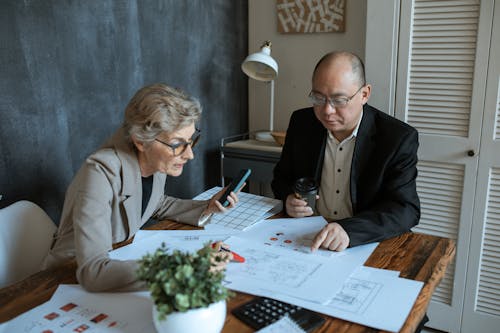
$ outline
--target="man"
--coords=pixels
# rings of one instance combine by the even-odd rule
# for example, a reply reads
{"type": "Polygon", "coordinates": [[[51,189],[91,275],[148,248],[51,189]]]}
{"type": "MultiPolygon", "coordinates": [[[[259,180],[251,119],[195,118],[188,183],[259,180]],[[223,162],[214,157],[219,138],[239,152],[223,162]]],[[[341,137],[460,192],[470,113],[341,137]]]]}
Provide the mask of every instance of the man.
{"type": "Polygon", "coordinates": [[[272,188],[276,197],[284,201],[287,214],[292,217],[303,217],[312,215],[313,211],[304,200],[296,198],[293,192],[293,183],[301,177],[313,177],[319,185],[319,195],[316,202],[317,212],[331,222],[316,235],[312,245],[313,251],[321,247],[340,252],[346,248],[382,240],[402,234],[418,223],[420,216],[420,204],[416,190],[418,134],[414,128],[366,104],[371,94],[371,86],[365,82],[364,64],[356,55],[346,52],[333,52],[324,56],[317,64],[312,76],[312,89],[309,96],[314,107],[295,111],[291,117],[281,157],[274,170],[272,188]]]}

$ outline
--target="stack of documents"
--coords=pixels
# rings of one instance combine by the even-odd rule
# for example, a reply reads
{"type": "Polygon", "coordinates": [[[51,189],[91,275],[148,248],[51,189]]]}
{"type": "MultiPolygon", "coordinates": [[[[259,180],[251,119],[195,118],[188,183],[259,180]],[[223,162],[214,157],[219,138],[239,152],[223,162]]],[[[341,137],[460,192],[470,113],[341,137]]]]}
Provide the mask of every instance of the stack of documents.
{"type": "MultiPolygon", "coordinates": [[[[224,283],[228,288],[255,295],[269,297],[314,311],[382,330],[397,332],[402,327],[422,287],[422,282],[400,278],[398,272],[362,266],[378,244],[376,243],[349,248],[339,253],[322,249],[312,252],[310,248],[313,237],[328,223],[324,218],[317,216],[304,218],[273,219],[245,231],[223,228],[208,230],[167,230],[139,231],[131,244],[110,252],[110,258],[120,260],[140,259],[144,254],[154,252],[164,242],[170,250],[196,251],[208,242],[223,240],[232,250],[245,258],[245,263],[232,262],[228,264],[224,283]]],[[[154,332],[151,315],[151,301],[148,293],[87,293],[78,286],[60,286],[50,301],[0,326],[0,332],[36,332],[69,326],[83,330],[93,328],[103,332],[154,332]]]]}
{"type": "Polygon", "coordinates": [[[164,242],[168,248],[194,252],[209,241],[223,240],[232,250],[245,258],[245,263],[232,262],[227,265],[225,284],[230,289],[255,295],[268,297],[300,306],[314,311],[379,329],[396,332],[402,327],[422,287],[423,282],[399,278],[399,272],[372,268],[362,266],[378,244],[374,243],[347,249],[341,252],[336,252],[323,249],[311,252],[310,247],[314,237],[327,223],[323,217],[274,219],[261,223],[246,231],[226,229],[139,231],[132,244],[110,252],[110,258],[125,260],[140,258],[148,252],[152,252],[164,242]]]}
{"type": "Polygon", "coordinates": [[[364,325],[393,332],[399,331],[406,319],[423,285],[420,281],[399,278],[399,272],[378,269],[362,266],[378,244],[374,243],[347,249],[341,252],[336,252],[325,250],[310,251],[312,239],[327,223],[321,216],[314,217],[289,219],[275,219],[267,221],[250,230],[228,238],[225,242],[230,245],[232,250],[247,259],[244,264],[230,263],[227,268],[226,281],[228,288],[239,291],[261,296],[269,297],[314,311],[364,325]]]}
{"type": "MultiPolygon", "coordinates": [[[[214,214],[211,218],[210,224],[238,230],[246,230],[258,222],[263,220],[281,211],[282,209],[282,202],[279,200],[243,192],[239,192],[238,197],[239,201],[235,208],[231,209],[226,214],[214,214]]],[[[195,200],[207,200],[222,189],[222,187],[214,187],[194,197],[195,200]]]]}

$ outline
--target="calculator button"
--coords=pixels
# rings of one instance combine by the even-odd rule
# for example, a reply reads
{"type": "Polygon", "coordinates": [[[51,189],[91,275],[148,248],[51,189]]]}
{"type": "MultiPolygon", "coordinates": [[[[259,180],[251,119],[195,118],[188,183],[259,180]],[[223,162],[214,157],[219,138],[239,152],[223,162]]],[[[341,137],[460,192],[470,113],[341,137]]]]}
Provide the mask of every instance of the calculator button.
{"type": "MultiPolygon", "coordinates": [[[[302,325],[304,320],[308,321],[308,319],[304,319],[305,315],[311,318],[310,310],[304,310],[300,307],[268,298],[256,298],[251,301],[233,310],[232,313],[239,319],[253,328],[258,330],[278,320],[286,314],[293,315],[292,319],[296,320],[299,325],[302,325]]],[[[314,327],[321,325],[324,320],[317,315],[314,315],[320,319],[316,319],[313,323],[314,327]]],[[[303,323],[309,327],[312,327],[307,323],[303,323]]]]}

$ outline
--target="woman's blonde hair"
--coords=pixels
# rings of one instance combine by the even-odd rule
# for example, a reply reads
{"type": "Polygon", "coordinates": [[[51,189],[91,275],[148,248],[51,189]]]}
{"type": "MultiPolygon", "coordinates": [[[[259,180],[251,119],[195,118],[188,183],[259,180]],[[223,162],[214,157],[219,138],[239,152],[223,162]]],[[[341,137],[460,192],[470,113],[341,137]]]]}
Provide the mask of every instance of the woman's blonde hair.
{"type": "Polygon", "coordinates": [[[170,133],[195,123],[199,120],[202,110],[199,101],[195,98],[187,94],[182,90],[170,87],[164,84],[153,84],[142,88],[137,92],[130,101],[125,110],[125,116],[123,126],[128,140],[131,140],[132,136],[144,143],[150,143],[162,132],[170,133]]]}

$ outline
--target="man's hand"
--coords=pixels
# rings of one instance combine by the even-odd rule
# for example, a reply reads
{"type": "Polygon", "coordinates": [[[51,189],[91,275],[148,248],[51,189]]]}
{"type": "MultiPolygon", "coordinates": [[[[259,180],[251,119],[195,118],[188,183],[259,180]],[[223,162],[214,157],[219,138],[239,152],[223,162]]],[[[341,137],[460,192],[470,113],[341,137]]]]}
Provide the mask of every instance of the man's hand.
{"type": "Polygon", "coordinates": [[[334,251],[342,251],[348,247],[350,240],[348,235],[341,225],[337,223],[333,222],[325,226],[315,237],[312,243],[311,250],[314,251],[320,247],[328,249],[334,251]]]}
{"type": "Polygon", "coordinates": [[[286,203],[286,212],[289,216],[294,217],[305,217],[313,215],[313,211],[311,207],[309,207],[306,201],[301,199],[299,199],[294,195],[296,194],[291,194],[287,196],[286,203]]]}

